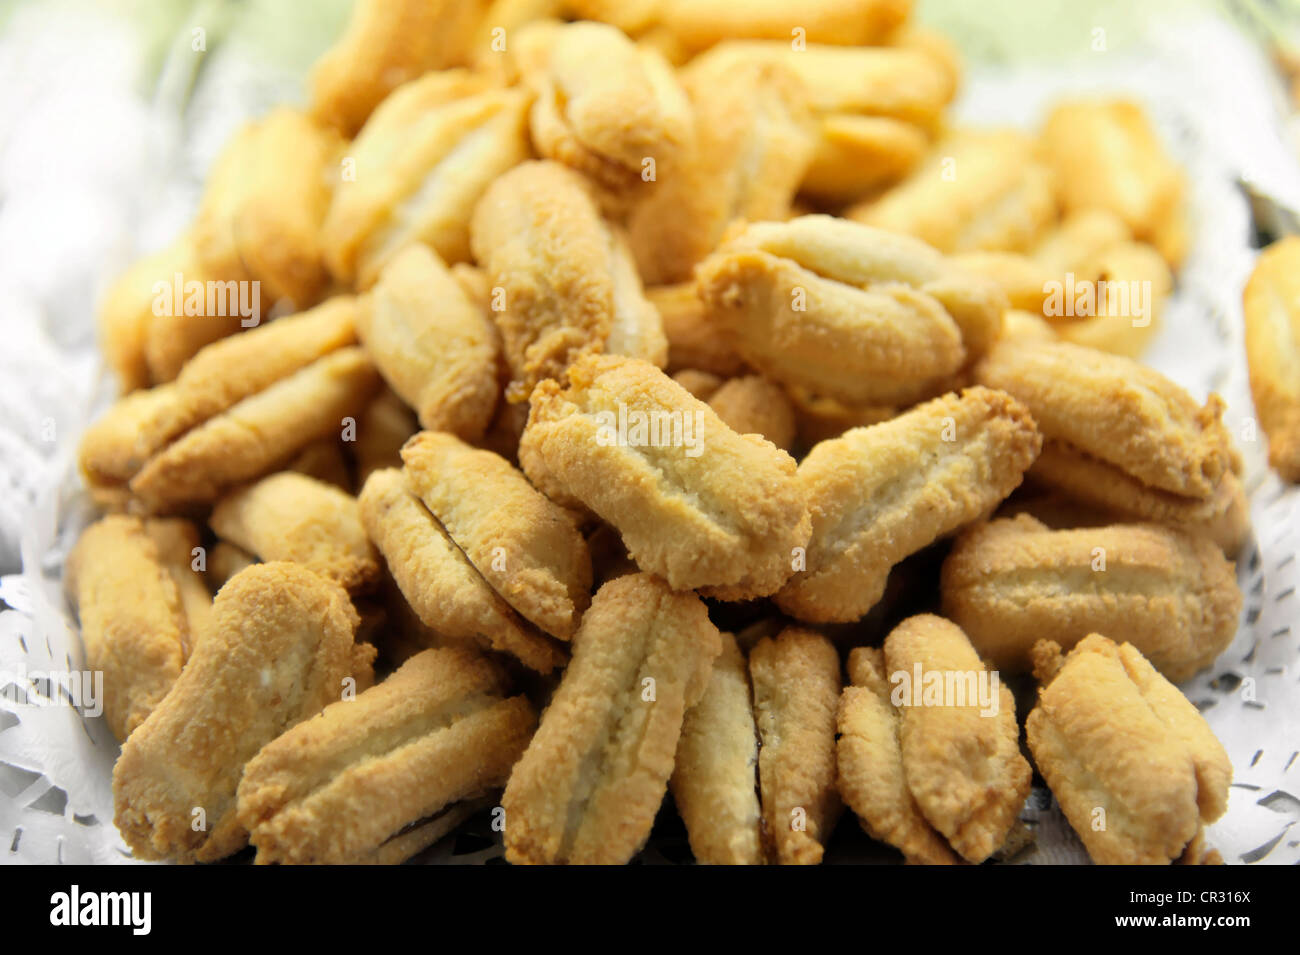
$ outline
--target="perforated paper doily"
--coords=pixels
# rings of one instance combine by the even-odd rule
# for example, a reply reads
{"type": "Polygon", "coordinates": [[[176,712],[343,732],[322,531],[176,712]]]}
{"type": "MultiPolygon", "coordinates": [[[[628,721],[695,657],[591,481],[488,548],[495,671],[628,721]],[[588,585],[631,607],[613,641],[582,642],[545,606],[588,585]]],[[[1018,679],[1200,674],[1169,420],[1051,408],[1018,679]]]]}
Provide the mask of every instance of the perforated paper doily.
{"type": "MultiPolygon", "coordinates": [[[[1300,863],[1300,567],[1300,489],[1282,486],[1264,465],[1262,438],[1254,432],[1241,340],[1240,290],[1253,260],[1248,209],[1234,182],[1247,174],[1274,195],[1300,208],[1300,171],[1278,137],[1277,90],[1254,48],[1217,20],[1193,19],[1151,33],[1144,57],[1111,56],[1090,62],[971,71],[955,116],[975,124],[1036,126],[1047,104],[1063,93],[1121,92],[1145,102],[1171,149],[1189,172],[1195,241],[1147,360],[1200,397],[1215,389],[1229,402],[1228,421],[1245,455],[1255,534],[1237,564],[1246,603],[1239,635],[1215,665],[1184,686],[1228,750],[1235,772],[1228,812],[1208,833],[1229,863],[1300,863]]],[[[77,264],[83,281],[73,315],[57,285],[18,288],[0,261],[0,284],[19,304],[5,320],[28,346],[1,357],[0,489],[19,486],[30,508],[0,494],[0,539],[21,531],[23,573],[0,579],[0,691],[20,672],[81,669],[81,648],[59,583],[63,556],[90,515],[72,466],[77,438],[90,413],[108,401],[92,347],[91,294],[144,245],[158,245],[193,209],[197,178],[234,122],[278,101],[300,99],[298,83],[234,49],[213,72],[222,79],[197,90],[208,116],[200,131],[152,119],[131,96],[126,78],[94,77],[117,122],[160,147],[121,160],[117,176],[99,176],[101,206],[148,222],[133,234],[128,226],[88,244],[77,264]]],[[[72,706],[33,706],[49,689],[31,682],[0,695],[0,862],[97,863],[130,861],[113,825],[110,773],[118,748],[101,719],[83,718],[72,706]]],[[[1036,844],[1014,861],[1027,863],[1087,861],[1079,844],[1045,791],[1035,790],[1021,816],[1036,830],[1036,844]]],[[[499,845],[484,822],[476,819],[424,855],[424,861],[478,863],[500,860],[499,845]]],[[[58,44],[64,52],[78,48],[54,19],[0,39],[0,54],[58,44]]],[[[675,862],[689,860],[680,824],[665,811],[641,861],[675,862]]],[[[78,27],[93,32],[96,48],[126,56],[131,39],[107,21],[78,27]]],[[[882,857],[861,835],[836,841],[827,861],[882,857]]],[[[13,174],[11,156],[0,153],[0,181],[13,174]]],[[[14,229],[6,209],[0,213],[0,236],[14,229]]]]}

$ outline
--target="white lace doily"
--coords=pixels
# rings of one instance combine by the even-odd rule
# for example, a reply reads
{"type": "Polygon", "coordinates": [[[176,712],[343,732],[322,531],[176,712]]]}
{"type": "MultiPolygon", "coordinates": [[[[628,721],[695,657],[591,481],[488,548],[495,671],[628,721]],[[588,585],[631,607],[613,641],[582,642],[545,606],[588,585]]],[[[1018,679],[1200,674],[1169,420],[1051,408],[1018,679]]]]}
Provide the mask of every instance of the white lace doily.
{"type": "MultiPolygon", "coordinates": [[[[167,119],[132,93],[138,54],[133,36],[112,20],[62,17],[48,6],[40,17],[14,16],[0,37],[0,176],[1,298],[7,303],[0,365],[0,569],[15,569],[20,540],[23,572],[0,578],[0,674],[81,668],[81,649],[60,586],[62,558],[89,514],[72,465],[77,438],[89,416],[108,399],[92,344],[95,295],[131,258],[166,241],[191,214],[202,173],[234,124],[277,101],[301,99],[301,80],[232,45],[221,49],[197,88],[186,119],[167,119]],[[89,47],[98,51],[93,67],[80,66],[89,47]]],[[[1144,101],[1190,178],[1195,241],[1147,360],[1201,397],[1217,389],[1229,404],[1228,420],[1246,457],[1255,536],[1238,561],[1245,606],[1240,633],[1215,665],[1183,687],[1228,749],[1236,771],[1228,811],[1208,835],[1229,863],[1300,863],[1300,567],[1300,490],[1282,486],[1265,466],[1262,438],[1253,432],[1241,337],[1240,290],[1252,264],[1249,212],[1235,181],[1246,175],[1274,196],[1300,208],[1300,171],[1278,134],[1280,92],[1254,47],[1218,20],[1193,17],[1149,32],[1144,54],[972,70],[955,112],[959,120],[1036,126],[1047,104],[1061,93],[1122,92],[1144,101]]],[[[0,861],[87,863],[130,861],[113,826],[109,777],[117,748],[101,719],[85,719],[71,706],[31,706],[46,690],[32,683],[0,695],[0,861]]],[[[1022,815],[1037,831],[1037,842],[1017,862],[1086,861],[1086,856],[1046,794],[1037,790],[1022,815]]],[[[430,856],[434,861],[481,862],[500,854],[489,841],[471,835],[468,846],[449,839],[430,856]]],[[[653,845],[646,861],[662,861],[668,853],[653,845]]]]}

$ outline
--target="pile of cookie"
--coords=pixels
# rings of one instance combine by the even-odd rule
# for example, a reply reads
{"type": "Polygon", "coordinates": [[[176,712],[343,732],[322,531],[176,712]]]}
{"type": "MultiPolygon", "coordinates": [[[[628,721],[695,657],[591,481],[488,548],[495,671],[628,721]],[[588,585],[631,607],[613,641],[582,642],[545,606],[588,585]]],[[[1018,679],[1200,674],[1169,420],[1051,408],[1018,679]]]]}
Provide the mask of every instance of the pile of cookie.
{"type": "MultiPolygon", "coordinates": [[[[1205,722],[1174,685],[1212,663],[1234,637],[1242,601],[1231,560],[1251,532],[1240,464],[1216,395],[1202,403],[1139,361],[1186,244],[1184,181],[1139,107],[1118,100],[1062,103],[1037,133],[946,126],[959,68],[945,41],[910,24],[908,0],[811,3],[360,0],[345,33],[313,70],[310,109],[279,108],[241,130],[218,160],[192,227],[172,248],[135,266],[104,300],[102,346],[124,394],[83,436],[80,471],[103,517],[84,532],[66,569],[90,667],[105,671],[106,719],[123,748],[113,776],[117,826],[137,857],[211,862],[253,845],[259,863],[401,862],[488,809],[512,863],[626,863],[644,846],[669,788],[700,863],[819,863],[846,804],[869,834],[919,863],[1008,858],[1031,835],[1018,820],[1036,769],[1096,862],[1214,862],[1203,828],[1224,812],[1232,767],[1205,722]],[[184,275],[184,307],[159,310],[156,287],[184,275]],[[227,307],[231,288],[275,307],[262,317],[227,307]]],[[[1297,319],[1261,290],[1270,322],[1297,319]]]]}

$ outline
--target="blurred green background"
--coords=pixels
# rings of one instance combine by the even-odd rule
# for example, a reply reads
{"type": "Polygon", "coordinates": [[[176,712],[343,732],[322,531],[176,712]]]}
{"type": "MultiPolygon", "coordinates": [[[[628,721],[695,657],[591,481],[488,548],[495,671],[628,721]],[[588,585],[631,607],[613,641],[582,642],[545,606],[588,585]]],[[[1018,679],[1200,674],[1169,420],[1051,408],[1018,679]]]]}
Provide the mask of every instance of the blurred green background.
{"type": "MultiPolygon", "coordinates": [[[[1279,44],[1300,55],[1300,0],[940,0],[917,0],[915,18],[946,33],[970,62],[1044,58],[1065,59],[1090,53],[1096,29],[1104,30],[1108,50],[1122,51],[1137,41],[1149,23],[1174,20],[1196,13],[1217,12],[1234,21],[1268,45],[1279,44]]],[[[83,3],[100,11],[109,11],[134,24],[142,39],[142,82],[148,84],[163,76],[170,55],[178,46],[188,51],[192,26],[203,26],[211,40],[231,41],[287,71],[301,74],[341,30],[354,0],[53,0],[57,3],[83,3]]],[[[4,0],[0,5],[0,26],[20,6],[37,4],[50,5],[52,0],[4,0]]]]}

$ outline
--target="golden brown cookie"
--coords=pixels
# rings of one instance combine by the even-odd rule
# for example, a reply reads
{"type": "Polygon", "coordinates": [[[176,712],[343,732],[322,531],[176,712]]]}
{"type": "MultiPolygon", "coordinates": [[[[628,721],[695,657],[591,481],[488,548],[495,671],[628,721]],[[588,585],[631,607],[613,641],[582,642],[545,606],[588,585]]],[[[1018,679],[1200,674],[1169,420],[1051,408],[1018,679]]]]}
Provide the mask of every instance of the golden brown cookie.
{"type": "Polygon", "coordinates": [[[671,592],[663,581],[643,573],[610,580],[596,595],[573,641],[573,656],[525,753],[513,769],[503,797],[506,858],[516,864],[617,864],[627,862],[645,843],[666,790],[686,711],[700,699],[708,682],[711,664],[720,649],[719,636],[698,596],[671,592]]]}

